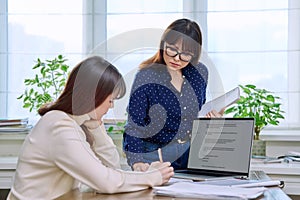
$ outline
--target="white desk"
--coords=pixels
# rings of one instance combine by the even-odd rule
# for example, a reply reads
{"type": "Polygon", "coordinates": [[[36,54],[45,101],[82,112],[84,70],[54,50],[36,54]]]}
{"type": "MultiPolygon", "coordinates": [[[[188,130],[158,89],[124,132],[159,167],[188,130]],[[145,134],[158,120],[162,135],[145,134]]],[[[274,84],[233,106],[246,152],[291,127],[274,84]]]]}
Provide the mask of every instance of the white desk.
{"type": "Polygon", "coordinates": [[[285,186],[283,190],[286,194],[293,195],[300,195],[300,163],[271,163],[265,164],[261,161],[255,160],[253,159],[251,163],[251,170],[259,170],[263,171],[272,179],[281,180],[285,182],[285,186]]]}

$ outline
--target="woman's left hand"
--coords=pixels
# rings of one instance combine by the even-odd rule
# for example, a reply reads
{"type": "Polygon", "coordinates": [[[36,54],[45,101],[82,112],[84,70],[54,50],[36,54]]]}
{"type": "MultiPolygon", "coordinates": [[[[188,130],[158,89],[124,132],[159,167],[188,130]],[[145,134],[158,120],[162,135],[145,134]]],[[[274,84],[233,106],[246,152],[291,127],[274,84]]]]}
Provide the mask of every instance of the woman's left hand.
{"type": "Polygon", "coordinates": [[[206,117],[211,118],[219,118],[223,116],[225,109],[224,107],[220,112],[215,111],[217,110],[212,110],[206,114],[206,117]]]}

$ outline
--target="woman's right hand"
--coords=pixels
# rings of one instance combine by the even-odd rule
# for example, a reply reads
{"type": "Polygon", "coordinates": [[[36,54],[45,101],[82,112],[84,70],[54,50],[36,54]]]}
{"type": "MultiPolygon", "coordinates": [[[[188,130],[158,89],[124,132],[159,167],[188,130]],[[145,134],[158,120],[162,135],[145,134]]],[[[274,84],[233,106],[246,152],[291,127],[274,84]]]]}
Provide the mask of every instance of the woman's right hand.
{"type": "Polygon", "coordinates": [[[162,184],[167,183],[169,180],[174,174],[174,168],[172,167],[170,162],[163,162],[155,161],[157,162],[152,162],[151,165],[150,165],[148,170],[158,169],[160,172],[162,176],[162,184]]]}
{"type": "Polygon", "coordinates": [[[139,163],[134,163],[133,167],[132,165],[134,171],[139,171],[144,172],[148,170],[150,165],[148,163],[138,162],[139,163]]]}

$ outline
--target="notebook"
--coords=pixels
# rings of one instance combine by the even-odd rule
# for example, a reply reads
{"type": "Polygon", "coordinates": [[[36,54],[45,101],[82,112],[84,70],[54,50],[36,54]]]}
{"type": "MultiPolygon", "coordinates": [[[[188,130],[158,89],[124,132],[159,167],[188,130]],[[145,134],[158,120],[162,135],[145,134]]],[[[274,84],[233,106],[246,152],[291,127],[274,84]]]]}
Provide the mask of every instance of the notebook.
{"type": "Polygon", "coordinates": [[[211,180],[222,179],[231,177],[248,178],[249,176],[253,136],[254,118],[200,118],[193,121],[192,135],[187,169],[175,170],[175,174],[174,177],[190,179],[198,181],[205,180],[211,180]]]}

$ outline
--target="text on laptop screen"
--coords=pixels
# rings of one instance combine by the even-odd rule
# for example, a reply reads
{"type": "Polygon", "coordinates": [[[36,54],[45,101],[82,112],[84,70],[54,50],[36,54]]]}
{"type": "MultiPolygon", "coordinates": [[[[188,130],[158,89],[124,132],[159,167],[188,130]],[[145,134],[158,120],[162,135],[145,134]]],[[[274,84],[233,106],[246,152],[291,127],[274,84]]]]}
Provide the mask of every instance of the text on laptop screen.
{"type": "Polygon", "coordinates": [[[227,118],[199,118],[201,119],[194,120],[192,133],[191,148],[190,150],[188,168],[195,169],[202,169],[224,171],[247,172],[249,169],[250,160],[253,135],[253,130],[254,120],[250,118],[249,119],[227,118]]]}

